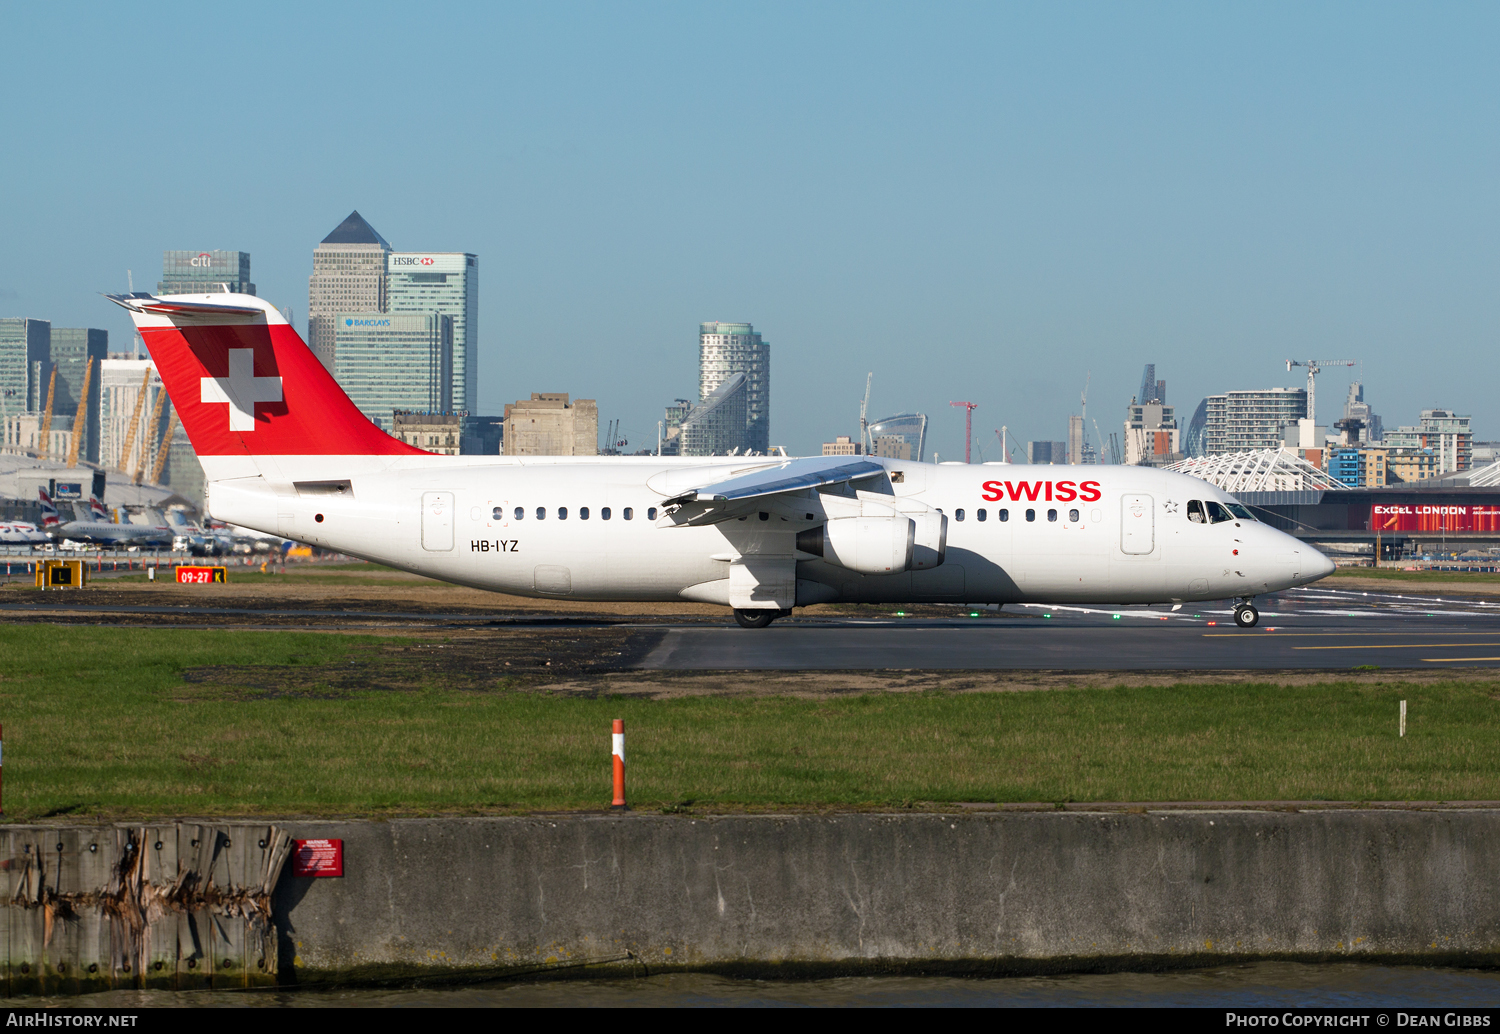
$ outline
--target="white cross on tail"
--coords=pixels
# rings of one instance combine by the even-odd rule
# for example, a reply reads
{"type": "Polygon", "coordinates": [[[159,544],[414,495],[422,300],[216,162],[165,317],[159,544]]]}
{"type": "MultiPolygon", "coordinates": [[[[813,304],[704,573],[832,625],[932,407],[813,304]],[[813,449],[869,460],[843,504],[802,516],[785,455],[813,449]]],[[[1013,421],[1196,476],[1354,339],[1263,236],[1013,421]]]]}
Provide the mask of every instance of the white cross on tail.
{"type": "Polygon", "coordinates": [[[227,378],[201,378],[201,403],[228,403],[229,431],[255,431],[254,405],[258,402],[279,402],[283,400],[282,377],[255,377],[253,370],[253,348],[230,348],[228,352],[229,374],[227,378]]]}

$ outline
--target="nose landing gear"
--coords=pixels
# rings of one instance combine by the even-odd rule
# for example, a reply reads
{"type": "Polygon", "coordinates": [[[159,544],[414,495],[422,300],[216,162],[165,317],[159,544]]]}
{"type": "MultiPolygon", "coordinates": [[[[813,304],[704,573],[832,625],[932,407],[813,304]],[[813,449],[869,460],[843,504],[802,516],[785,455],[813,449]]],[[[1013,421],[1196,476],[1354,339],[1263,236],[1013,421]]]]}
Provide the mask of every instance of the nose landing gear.
{"type": "Polygon", "coordinates": [[[1258,611],[1247,598],[1234,607],[1234,619],[1237,626],[1241,628],[1252,628],[1258,624],[1259,616],[1258,611]]]}

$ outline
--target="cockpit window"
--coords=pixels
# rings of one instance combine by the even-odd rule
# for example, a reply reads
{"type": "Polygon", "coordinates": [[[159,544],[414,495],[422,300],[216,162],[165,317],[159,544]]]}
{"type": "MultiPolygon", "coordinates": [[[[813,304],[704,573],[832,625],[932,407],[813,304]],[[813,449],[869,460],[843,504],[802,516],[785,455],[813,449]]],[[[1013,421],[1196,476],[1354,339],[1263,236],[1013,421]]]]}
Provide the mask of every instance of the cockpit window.
{"type": "Polygon", "coordinates": [[[1255,519],[1251,513],[1245,506],[1235,503],[1227,504],[1229,509],[1237,518],[1248,521],[1254,521],[1255,519]]]}
{"type": "Polygon", "coordinates": [[[1203,508],[1202,502],[1197,500],[1190,500],[1187,506],[1187,517],[1190,522],[1202,524],[1207,523],[1203,508]]]}
{"type": "Polygon", "coordinates": [[[1212,500],[1206,502],[1207,511],[1210,519],[1210,523],[1219,523],[1234,520],[1234,515],[1224,506],[1212,500]]]}

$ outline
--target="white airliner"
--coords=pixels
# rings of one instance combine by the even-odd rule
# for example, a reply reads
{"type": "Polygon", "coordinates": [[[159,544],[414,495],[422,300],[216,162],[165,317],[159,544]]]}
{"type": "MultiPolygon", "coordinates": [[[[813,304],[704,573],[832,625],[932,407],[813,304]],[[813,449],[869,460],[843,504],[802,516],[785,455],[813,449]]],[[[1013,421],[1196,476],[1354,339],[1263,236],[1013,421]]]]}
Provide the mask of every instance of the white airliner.
{"type": "Polygon", "coordinates": [[[163,525],[120,524],[112,522],[96,498],[90,496],[91,521],[63,521],[45,488],[39,488],[38,492],[43,516],[42,528],[53,541],[71,541],[103,546],[130,545],[151,545],[170,546],[173,536],[170,527],[163,525]]]}
{"type": "Polygon", "coordinates": [[[205,470],[208,510],[222,520],[459,584],[526,596],[608,601],[691,600],[725,605],[745,627],[763,627],[795,606],[835,601],[1142,604],[1237,599],[1236,622],[1250,628],[1259,620],[1252,597],[1314,581],[1335,567],[1313,548],[1258,521],[1231,497],[1202,480],[1149,468],[1111,466],[936,465],[882,458],[440,456],[392,439],[362,415],[275,307],[257,297],[233,294],[109,296],[131,312],[205,470]]]}
{"type": "Polygon", "coordinates": [[[0,523],[0,544],[11,545],[40,545],[50,541],[46,533],[30,522],[11,521],[0,523]]]}

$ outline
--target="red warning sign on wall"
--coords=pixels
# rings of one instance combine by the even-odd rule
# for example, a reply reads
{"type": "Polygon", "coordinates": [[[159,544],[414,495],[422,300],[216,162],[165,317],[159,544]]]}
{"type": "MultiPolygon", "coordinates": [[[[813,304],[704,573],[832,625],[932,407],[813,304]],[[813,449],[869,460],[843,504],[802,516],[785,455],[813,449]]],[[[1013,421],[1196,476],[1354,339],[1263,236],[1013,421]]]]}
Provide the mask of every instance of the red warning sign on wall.
{"type": "Polygon", "coordinates": [[[343,843],[341,839],[310,839],[306,840],[295,840],[292,856],[292,876],[297,877],[343,877],[343,843]]]}

